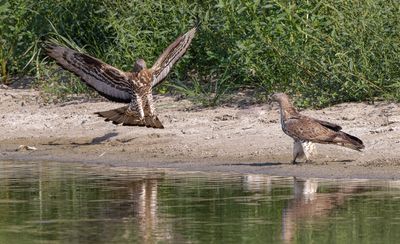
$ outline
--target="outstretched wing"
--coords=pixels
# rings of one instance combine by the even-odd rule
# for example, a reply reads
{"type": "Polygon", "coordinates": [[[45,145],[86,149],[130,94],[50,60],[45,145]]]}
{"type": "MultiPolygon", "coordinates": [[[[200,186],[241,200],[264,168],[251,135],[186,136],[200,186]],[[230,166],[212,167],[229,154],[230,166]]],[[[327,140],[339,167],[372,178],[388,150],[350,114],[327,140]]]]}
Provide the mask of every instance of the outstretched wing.
{"type": "Polygon", "coordinates": [[[132,94],[131,87],[128,76],[125,72],[119,70],[105,63],[100,60],[90,56],[65,47],[59,46],[53,43],[47,43],[45,47],[48,55],[49,56],[56,60],[57,63],[64,68],[72,72],[79,77],[88,85],[93,88],[103,96],[112,101],[129,103],[131,100],[132,94]]]}
{"type": "Polygon", "coordinates": [[[168,47],[161,55],[152,67],[151,69],[153,76],[152,87],[158,84],[166,77],[173,65],[177,62],[179,58],[183,56],[183,55],[189,47],[192,40],[196,32],[198,27],[194,27],[186,33],[178,38],[171,44],[168,47]]]}

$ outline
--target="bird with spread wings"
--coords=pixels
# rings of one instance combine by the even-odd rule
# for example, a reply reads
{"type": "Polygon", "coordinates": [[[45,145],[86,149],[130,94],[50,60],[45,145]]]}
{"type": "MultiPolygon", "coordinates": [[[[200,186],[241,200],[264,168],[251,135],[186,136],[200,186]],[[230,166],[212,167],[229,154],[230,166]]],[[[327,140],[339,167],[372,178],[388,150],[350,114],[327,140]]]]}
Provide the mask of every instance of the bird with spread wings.
{"type": "Polygon", "coordinates": [[[101,95],[112,101],[123,103],[128,103],[130,104],[116,109],[95,113],[100,116],[106,118],[106,121],[112,121],[113,123],[131,126],[143,126],[157,128],[164,128],[156,114],[153,102],[152,92],[152,88],[162,82],[169,72],[174,64],[182,57],[189,47],[198,27],[196,26],[178,38],[171,44],[167,48],[161,55],[149,70],[146,66],[144,59],[139,59],[135,62],[132,72],[124,72],[89,55],[49,42],[45,46],[48,56],[52,57],[57,63],[65,69],[70,71],[81,78],[86,84],[94,89],[101,95]]]}
{"type": "Polygon", "coordinates": [[[283,93],[277,93],[270,96],[271,101],[279,102],[280,110],[281,124],[283,132],[294,139],[293,154],[293,159],[292,164],[297,164],[296,159],[305,157],[307,163],[314,147],[314,143],[333,144],[359,151],[365,147],[362,141],[356,137],[341,131],[342,129],[340,126],[329,122],[316,119],[299,114],[290,101],[289,96],[283,93]]]}

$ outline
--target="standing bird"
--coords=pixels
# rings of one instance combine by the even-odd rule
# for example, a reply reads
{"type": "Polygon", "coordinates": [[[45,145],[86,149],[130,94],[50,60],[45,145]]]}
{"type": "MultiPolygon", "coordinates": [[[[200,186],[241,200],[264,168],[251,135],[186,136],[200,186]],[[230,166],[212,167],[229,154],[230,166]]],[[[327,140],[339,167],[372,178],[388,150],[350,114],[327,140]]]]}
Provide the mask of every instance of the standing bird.
{"type": "Polygon", "coordinates": [[[182,57],[188,48],[196,32],[198,27],[196,26],[183,35],[179,37],[171,44],[167,48],[161,55],[149,70],[146,66],[144,59],[139,59],[135,62],[132,72],[125,72],[105,63],[100,60],[80,52],[48,42],[45,47],[48,55],[54,59],[58,64],[81,78],[86,84],[94,89],[101,95],[112,101],[123,103],[129,103],[129,105],[115,109],[96,113],[97,114],[116,124],[121,124],[131,126],[144,126],[156,128],[164,128],[156,114],[153,102],[152,92],[152,88],[162,82],[169,72],[174,64],[182,57]]]}
{"type": "Polygon", "coordinates": [[[307,163],[314,147],[313,143],[332,144],[338,145],[359,151],[365,147],[362,141],[358,138],[341,131],[342,128],[338,125],[332,123],[311,118],[300,114],[297,111],[290,101],[289,96],[283,93],[277,93],[270,96],[271,100],[279,103],[280,109],[281,124],[283,132],[294,139],[293,154],[293,159],[292,164],[297,164],[296,159],[305,157],[307,163]]]}

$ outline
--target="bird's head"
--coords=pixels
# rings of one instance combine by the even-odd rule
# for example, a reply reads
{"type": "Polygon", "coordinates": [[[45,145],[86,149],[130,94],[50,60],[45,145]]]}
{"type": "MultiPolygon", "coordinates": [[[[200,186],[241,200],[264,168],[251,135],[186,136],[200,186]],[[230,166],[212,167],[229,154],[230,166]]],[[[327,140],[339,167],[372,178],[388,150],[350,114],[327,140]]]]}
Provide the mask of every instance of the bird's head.
{"type": "Polygon", "coordinates": [[[277,102],[282,110],[289,114],[296,114],[298,113],[296,109],[292,104],[290,100],[290,97],[284,93],[276,93],[269,96],[269,100],[272,102],[277,102]]]}
{"type": "Polygon", "coordinates": [[[133,67],[133,72],[136,73],[140,72],[141,70],[146,68],[146,64],[144,60],[142,59],[137,59],[133,67]]]}
{"type": "Polygon", "coordinates": [[[269,96],[269,101],[274,102],[279,102],[277,103],[282,104],[282,102],[289,102],[290,100],[289,96],[284,93],[275,93],[269,96]]]}

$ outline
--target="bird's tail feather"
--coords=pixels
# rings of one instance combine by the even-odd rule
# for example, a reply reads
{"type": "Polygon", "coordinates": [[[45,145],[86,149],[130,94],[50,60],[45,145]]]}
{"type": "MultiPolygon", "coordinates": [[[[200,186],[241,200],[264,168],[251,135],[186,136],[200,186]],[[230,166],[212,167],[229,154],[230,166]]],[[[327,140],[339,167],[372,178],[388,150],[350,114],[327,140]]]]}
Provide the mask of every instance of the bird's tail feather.
{"type": "Polygon", "coordinates": [[[162,129],[164,128],[161,122],[156,115],[152,115],[154,116],[145,116],[145,123],[147,127],[158,128],[162,129]]]}
{"type": "Polygon", "coordinates": [[[143,126],[155,128],[164,128],[158,117],[154,115],[152,116],[146,116],[144,119],[139,117],[137,114],[133,113],[127,113],[128,106],[124,106],[116,109],[105,111],[94,113],[100,116],[105,118],[105,121],[111,121],[115,124],[121,124],[125,126],[143,126]]]}
{"type": "Polygon", "coordinates": [[[341,132],[338,132],[336,137],[334,138],[333,142],[339,145],[355,150],[360,151],[360,150],[365,148],[365,147],[362,141],[358,138],[349,134],[345,133],[340,131],[341,132]]]}

